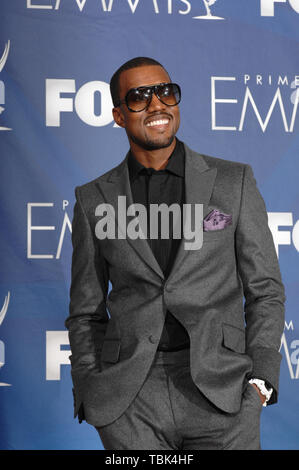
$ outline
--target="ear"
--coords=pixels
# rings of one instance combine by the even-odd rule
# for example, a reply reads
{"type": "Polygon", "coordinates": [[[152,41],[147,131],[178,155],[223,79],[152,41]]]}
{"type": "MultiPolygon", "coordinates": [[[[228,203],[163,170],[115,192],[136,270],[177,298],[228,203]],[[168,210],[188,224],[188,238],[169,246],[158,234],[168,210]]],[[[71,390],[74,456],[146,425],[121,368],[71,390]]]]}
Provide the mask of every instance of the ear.
{"type": "Polygon", "coordinates": [[[120,108],[121,107],[116,107],[112,109],[112,111],[113,117],[117,125],[124,128],[125,126],[124,116],[120,108]]]}

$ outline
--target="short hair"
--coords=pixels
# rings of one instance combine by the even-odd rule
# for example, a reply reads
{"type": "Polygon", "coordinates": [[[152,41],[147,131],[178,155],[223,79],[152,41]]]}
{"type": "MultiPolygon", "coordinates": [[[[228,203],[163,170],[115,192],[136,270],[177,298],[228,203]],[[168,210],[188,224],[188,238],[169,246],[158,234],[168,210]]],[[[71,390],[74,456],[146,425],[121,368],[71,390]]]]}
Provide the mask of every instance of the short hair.
{"type": "Polygon", "coordinates": [[[147,57],[136,57],[126,62],[120,67],[116,71],[113,75],[110,81],[110,91],[114,107],[118,106],[120,101],[119,90],[119,78],[122,72],[130,69],[147,65],[156,65],[162,67],[168,75],[169,75],[163,65],[154,59],[147,57]]]}

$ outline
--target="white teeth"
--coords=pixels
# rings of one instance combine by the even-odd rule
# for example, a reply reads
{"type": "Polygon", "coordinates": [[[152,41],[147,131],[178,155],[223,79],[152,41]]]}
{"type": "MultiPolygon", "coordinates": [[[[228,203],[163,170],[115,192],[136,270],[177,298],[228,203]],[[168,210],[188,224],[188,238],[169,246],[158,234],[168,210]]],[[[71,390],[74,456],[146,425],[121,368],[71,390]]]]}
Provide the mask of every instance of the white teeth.
{"type": "Polygon", "coordinates": [[[162,119],[164,120],[160,120],[152,121],[146,124],[146,126],[152,126],[159,125],[168,124],[169,120],[167,119],[162,119]]]}

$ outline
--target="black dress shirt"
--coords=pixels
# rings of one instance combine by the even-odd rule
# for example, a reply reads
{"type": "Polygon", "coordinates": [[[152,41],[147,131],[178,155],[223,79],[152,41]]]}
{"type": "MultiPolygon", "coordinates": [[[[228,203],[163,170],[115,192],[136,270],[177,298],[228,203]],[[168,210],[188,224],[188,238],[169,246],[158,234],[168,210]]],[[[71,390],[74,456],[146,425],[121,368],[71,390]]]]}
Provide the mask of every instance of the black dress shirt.
{"type": "MultiPolygon", "coordinates": [[[[133,156],[132,152],[129,153],[128,162],[129,175],[133,200],[134,203],[141,203],[146,207],[148,218],[148,226],[147,241],[164,274],[166,279],[173,265],[181,239],[177,239],[173,238],[172,228],[173,228],[171,211],[170,210],[169,238],[165,239],[161,239],[161,220],[159,216],[158,231],[158,239],[150,238],[150,231],[149,204],[158,204],[165,203],[168,207],[175,202],[181,206],[181,215],[183,212],[184,196],[185,192],[184,183],[185,153],[183,143],[176,138],[176,145],[174,150],[168,160],[167,166],[163,169],[158,171],[152,168],[146,168],[133,156]]],[[[190,342],[188,333],[181,323],[167,309],[165,321],[161,337],[158,346],[158,350],[173,351],[190,347],[190,342]]],[[[181,221],[181,238],[183,227],[181,221]]]]}

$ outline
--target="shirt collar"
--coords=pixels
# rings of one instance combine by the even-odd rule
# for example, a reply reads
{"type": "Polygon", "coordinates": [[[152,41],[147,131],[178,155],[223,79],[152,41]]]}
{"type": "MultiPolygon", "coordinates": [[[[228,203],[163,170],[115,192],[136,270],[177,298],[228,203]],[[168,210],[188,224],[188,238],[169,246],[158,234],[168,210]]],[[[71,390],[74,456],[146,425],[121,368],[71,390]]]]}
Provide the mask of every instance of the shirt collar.
{"type": "MultiPolygon", "coordinates": [[[[176,145],[172,153],[168,159],[167,166],[163,169],[182,177],[184,177],[185,155],[183,143],[176,137],[176,145]]],[[[131,151],[129,151],[128,164],[129,173],[130,181],[133,181],[141,171],[145,168],[134,156],[131,151]]]]}

